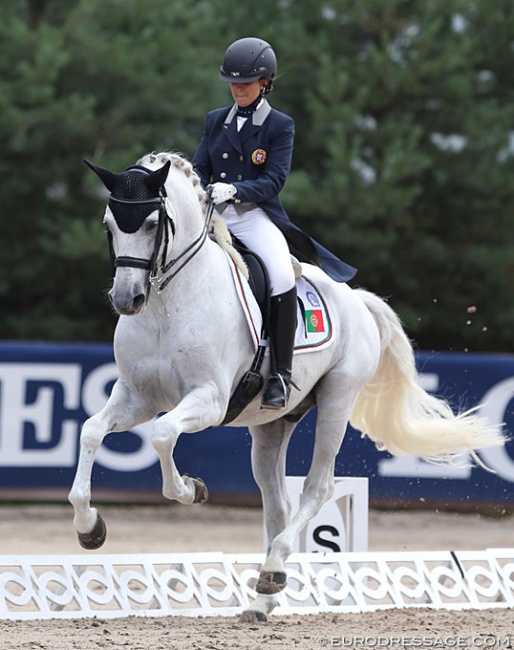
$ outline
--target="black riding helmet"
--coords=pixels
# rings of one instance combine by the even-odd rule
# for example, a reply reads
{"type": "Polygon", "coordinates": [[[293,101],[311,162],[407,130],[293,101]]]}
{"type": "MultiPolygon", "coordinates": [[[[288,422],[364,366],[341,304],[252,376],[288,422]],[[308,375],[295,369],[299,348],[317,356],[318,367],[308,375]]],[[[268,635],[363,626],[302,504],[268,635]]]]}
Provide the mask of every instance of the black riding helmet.
{"type": "Polygon", "coordinates": [[[226,50],[220,70],[219,79],[226,82],[247,83],[260,79],[267,79],[272,80],[275,78],[277,69],[277,62],[275,54],[270,44],[261,39],[250,37],[246,37],[238,40],[231,44],[226,50]]]}

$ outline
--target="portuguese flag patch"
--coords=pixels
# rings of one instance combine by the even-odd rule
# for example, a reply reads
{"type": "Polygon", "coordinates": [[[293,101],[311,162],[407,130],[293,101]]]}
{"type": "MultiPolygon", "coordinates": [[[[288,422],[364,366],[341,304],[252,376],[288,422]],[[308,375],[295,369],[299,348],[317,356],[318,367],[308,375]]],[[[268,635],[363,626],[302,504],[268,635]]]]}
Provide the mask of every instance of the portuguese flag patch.
{"type": "Polygon", "coordinates": [[[306,310],[305,316],[306,314],[307,332],[325,332],[325,327],[323,318],[323,314],[321,309],[315,309],[313,310],[306,310]]]}

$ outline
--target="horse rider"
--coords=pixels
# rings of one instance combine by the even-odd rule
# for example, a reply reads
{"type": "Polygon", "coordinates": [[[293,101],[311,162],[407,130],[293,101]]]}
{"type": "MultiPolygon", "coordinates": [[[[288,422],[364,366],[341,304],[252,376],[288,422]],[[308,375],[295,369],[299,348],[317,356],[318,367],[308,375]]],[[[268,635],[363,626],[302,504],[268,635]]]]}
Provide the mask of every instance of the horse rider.
{"type": "Polygon", "coordinates": [[[297,300],[294,273],[290,257],[289,246],[302,258],[321,267],[337,281],[346,282],[357,272],[309,237],[290,221],[278,197],[289,174],[293,150],[294,122],[291,117],[271,107],[267,100],[277,73],[277,60],[271,45],[262,39],[249,37],[236,40],[226,49],[219,74],[219,80],[229,83],[234,105],[210,111],[206,117],[202,137],[193,159],[193,166],[203,185],[209,191],[217,213],[222,216],[231,232],[249,249],[261,257],[268,271],[271,292],[270,343],[271,372],[263,387],[262,408],[278,410],[286,407],[290,392],[297,309],[297,300]]]}

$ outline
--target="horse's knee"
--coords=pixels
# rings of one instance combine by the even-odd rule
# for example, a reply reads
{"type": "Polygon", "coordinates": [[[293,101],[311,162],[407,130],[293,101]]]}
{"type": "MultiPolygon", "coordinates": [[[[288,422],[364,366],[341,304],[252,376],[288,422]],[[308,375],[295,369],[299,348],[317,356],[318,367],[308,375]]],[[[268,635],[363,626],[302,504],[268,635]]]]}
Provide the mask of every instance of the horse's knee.
{"type": "Polygon", "coordinates": [[[170,427],[166,423],[162,422],[160,417],[154,424],[151,436],[151,443],[157,453],[160,454],[169,450],[170,446],[173,442],[173,439],[170,433],[170,427]]]}
{"type": "Polygon", "coordinates": [[[83,425],[80,435],[80,446],[82,450],[90,450],[94,452],[99,448],[106,434],[105,428],[94,423],[94,421],[88,420],[83,425]]]}

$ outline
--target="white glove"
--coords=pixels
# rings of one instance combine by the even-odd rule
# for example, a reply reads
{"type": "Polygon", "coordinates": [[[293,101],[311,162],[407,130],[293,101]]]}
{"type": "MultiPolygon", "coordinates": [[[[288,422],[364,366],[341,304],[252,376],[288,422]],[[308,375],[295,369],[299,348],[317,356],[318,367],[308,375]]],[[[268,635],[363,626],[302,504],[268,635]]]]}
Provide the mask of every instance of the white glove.
{"type": "Polygon", "coordinates": [[[225,183],[217,182],[207,187],[207,190],[210,194],[212,200],[215,205],[228,201],[230,199],[236,194],[237,190],[234,185],[225,183]]]}

